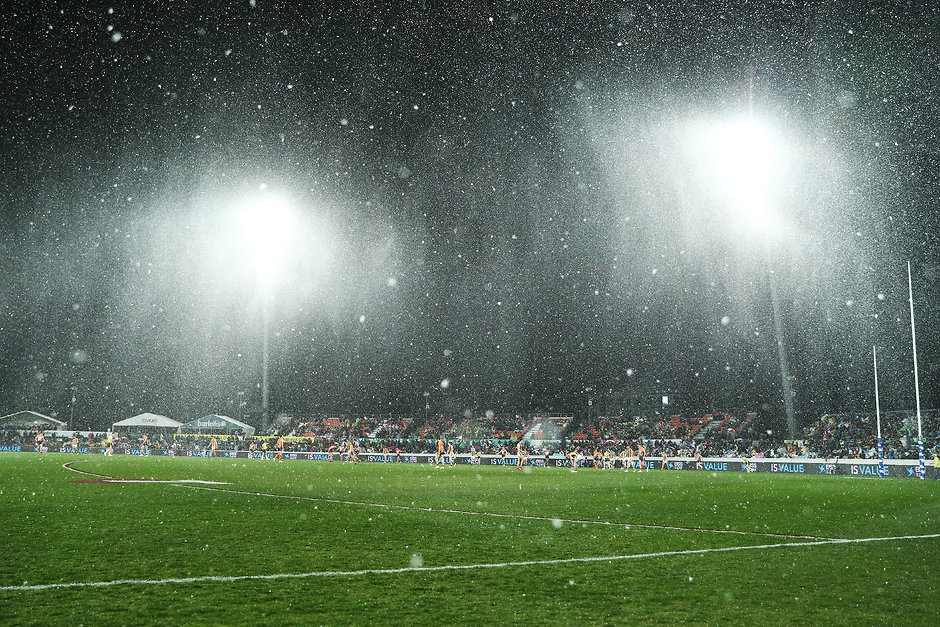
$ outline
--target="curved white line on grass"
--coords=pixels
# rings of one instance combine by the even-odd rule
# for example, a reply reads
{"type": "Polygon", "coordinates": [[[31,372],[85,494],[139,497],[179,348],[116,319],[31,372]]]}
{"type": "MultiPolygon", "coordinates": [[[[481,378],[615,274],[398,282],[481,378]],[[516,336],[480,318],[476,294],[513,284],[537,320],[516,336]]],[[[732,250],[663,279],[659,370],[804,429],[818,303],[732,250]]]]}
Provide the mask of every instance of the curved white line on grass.
{"type": "Polygon", "coordinates": [[[361,506],[468,515],[555,522],[559,521],[563,523],[601,525],[701,532],[803,539],[820,540],[837,540],[837,538],[819,536],[725,529],[718,529],[650,524],[561,518],[557,517],[499,513],[435,508],[392,504],[387,504],[294,495],[288,495],[196,486],[180,486],[189,488],[253,496],[257,496],[361,506]]]}
{"type": "Polygon", "coordinates": [[[285,573],[261,575],[209,576],[147,580],[128,579],[97,582],[80,582],[11,586],[0,586],[0,591],[19,592],[71,588],[106,587],[125,585],[146,585],[212,582],[227,582],[300,578],[356,576],[379,574],[397,574],[413,572],[434,572],[551,565],[580,563],[607,562],[636,559],[691,555],[761,549],[771,549],[791,547],[805,547],[826,545],[940,538],[940,533],[926,535],[883,537],[856,539],[835,539],[806,542],[800,542],[659,552],[616,556],[569,558],[558,559],[459,565],[448,565],[424,567],[410,567],[390,569],[367,569],[351,571],[318,571],[302,573],[285,573]]]}
{"type": "Polygon", "coordinates": [[[74,472],[78,473],[92,476],[104,479],[112,479],[115,478],[110,476],[79,469],[71,466],[72,462],[67,462],[62,464],[62,467],[74,472]]]}
{"type": "Polygon", "coordinates": [[[168,484],[194,484],[217,485],[232,485],[228,482],[224,482],[192,479],[168,480],[144,479],[123,479],[79,469],[71,466],[72,462],[65,462],[63,467],[74,472],[91,476],[98,478],[104,483],[125,484],[147,483],[168,484]]]}
{"type": "Polygon", "coordinates": [[[231,483],[205,480],[191,479],[169,480],[143,479],[102,479],[103,483],[129,484],[133,483],[160,484],[195,484],[218,485],[231,485],[231,483]]]}
{"type": "MultiPolygon", "coordinates": [[[[212,490],[235,494],[310,501],[384,508],[494,517],[546,521],[579,524],[587,524],[674,530],[762,536],[819,540],[832,540],[837,539],[818,536],[724,529],[716,529],[635,523],[571,519],[553,517],[443,509],[425,507],[365,502],[293,495],[287,495],[185,485],[180,486],[195,489],[212,490]]],[[[173,484],[194,483],[231,485],[227,483],[193,480],[165,481],[124,480],[71,467],[72,462],[67,462],[62,466],[72,471],[97,477],[108,483],[169,483],[173,484]]]]}

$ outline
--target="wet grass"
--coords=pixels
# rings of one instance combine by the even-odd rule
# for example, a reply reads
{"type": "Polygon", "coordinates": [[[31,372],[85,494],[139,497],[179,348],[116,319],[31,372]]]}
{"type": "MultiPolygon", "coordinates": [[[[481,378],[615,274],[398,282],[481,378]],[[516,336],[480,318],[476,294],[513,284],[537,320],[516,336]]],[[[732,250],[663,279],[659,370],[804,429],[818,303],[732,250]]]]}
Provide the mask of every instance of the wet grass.
{"type": "Polygon", "coordinates": [[[928,624],[940,621],[940,538],[711,551],[811,541],[791,535],[862,539],[940,533],[940,483],[915,480],[729,473],[581,471],[458,466],[441,470],[412,464],[349,464],[300,461],[277,463],[244,460],[5,454],[0,455],[0,587],[189,578],[197,581],[105,586],[0,590],[0,619],[5,623],[119,624],[123,623],[250,624],[265,621],[312,624],[391,623],[594,622],[833,624],[928,624]],[[228,482],[223,492],[196,485],[75,483],[88,478],[61,467],[67,460],[84,470],[122,478],[196,479],[228,482]],[[297,574],[328,573],[301,577],[212,581],[201,578],[297,574]],[[456,570],[412,570],[483,564],[519,564],[456,570]],[[638,555],[647,557],[561,563],[544,562],[585,558],[619,558],[638,555]],[[362,573],[377,568],[403,572],[362,573]]]}

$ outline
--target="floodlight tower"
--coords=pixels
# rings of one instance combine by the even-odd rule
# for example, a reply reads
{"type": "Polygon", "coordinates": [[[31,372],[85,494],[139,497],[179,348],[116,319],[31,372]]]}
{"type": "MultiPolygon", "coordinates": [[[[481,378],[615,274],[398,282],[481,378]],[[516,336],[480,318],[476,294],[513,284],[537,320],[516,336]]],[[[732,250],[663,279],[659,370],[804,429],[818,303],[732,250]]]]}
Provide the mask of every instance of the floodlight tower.
{"type": "MultiPolygon", "coordinates": [[[[747,231],[760,239],[764,249],[768,247],[771,237],[778,227],[772,210],[770,198],[773,178],[780,159],[780,151],[769,131],[750,117],[729,123],[716,129],[713,138],[713,163],[724,187],[730,195],[737,218],[747,231]]],[[[773,320],[780,371],[781,383],[789,437],[794,438],[798,436],[798,427],[795,417],[793,394],[775,275],[769,259],[769,255],[765,255],[771,298],[773,320]]]]}
{"type": "Polygon", "coordinates": [[[291,213],[281,199],[266,195],[250,205],[241,215],[241,224],[245,242],[257,273],[258,283],[262,304],[262,428],[266,428],[270,423],[269,400],[269,330],[274,288],[279,277],[293,224],[291,213]]]}

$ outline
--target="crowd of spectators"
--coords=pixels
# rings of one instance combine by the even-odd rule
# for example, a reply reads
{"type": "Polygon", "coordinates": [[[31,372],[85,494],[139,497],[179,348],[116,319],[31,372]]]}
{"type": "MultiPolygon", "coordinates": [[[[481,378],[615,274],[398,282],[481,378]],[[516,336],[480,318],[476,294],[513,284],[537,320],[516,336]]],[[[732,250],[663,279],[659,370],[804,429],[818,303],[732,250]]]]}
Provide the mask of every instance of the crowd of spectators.
{"type": "Polygon", "coordinates": [[[417,431],[417,437],[427,439],[464,440],[485,440],[518,441],[523,435],[532,420],[518,415],[497,416],[493,415],[476,416],[466,414],[456,421],[445,416],[435,416],[417,431]]]}
{"type": "Polygon", "coordinates": [[[734,440],[750,433],[756,414],[748,413],[740,417],[721,412],[688,419],[678,415],[646,417],[640,416],[600,416],[581,425],[571,438],[576,441],[597,441],[614,442],[652,440],[677,440],[682,442],[699,441],[734,440]]]}
{"type": "MultiPolygon", "coordinates": [[[[803,447],[808,456],[877,459],[877,417],[864,414],[830,414],[823,416],[812,425],[804,429],[803,447]]],[[[887,459],[917,457],[917,415],[907,412],[887,412],[881,419],[881,426],[884,455],[887,459]]],[[[936,447],[940,441],[940,410],[926,410],[921,413],[921,430],[926,451],[936,447]]]]}
{"type": "Polygon", "coordinates": [[[358,438],[378,438],[403,437],[413,419],[407,416],[391,416],[367,415],[354,417],[345,416],[281,417],[274,421],[271,426],[259,435],[266,436],[303,437],[309,438],[342,439],[350,437],[358,438]]]}
{"type": "MultiPolygon", "coordinates": [[[[284,437],[286,452],[334,451],[352,440],[358,441],[365,452],[410,453],[434,452],[437,439],[453,442],[458,453],[470,452],[471,447],[482,453],[498,454],[503,448],[512,453],[517,442],[525,438],[528,448],[567,450],[574,448],[615,450],[643,446],[650,455],[721,457],[767,457],[878,458],[875,417],[863,414],[827,414],[803,429],[802,438],[791,440],[758,427],[755,413],[736,415],[720,412],[688,418],[680,416],[596,416],[578,423],[567,418],[525,417],[517,415],[494,416],[490,413],[483,416],[464,415],[456,419],[440,415],[415,420],[408,416],[322,416],[299,418],[281,418],[254,439],[238,435],[215,436],[220,450],[245,450],[253,440],[260,450],[263,441],[284,437]]],[[[918,457],[916,417],[909,412],[890,412],[881,418],[885,459],[909,459],[918,457]]],[[[212,436],[151,433],[150,446],[151,452],[205,452],[212,436]]],[[[925,451],[929,457],[940,445],[940,410],[925,410],[921,417],[925,451]]],[[[0,429],[0,447],[33,446],[37,430],[23,431],[0,429]]],[[[115,451],[137,447],[141,434],[131,433],[115,436],[115,451]]],[[[108,434],[100,433],[81,435],[82,447],[103,446],[108,434]]],[[[73,437],[52,437],[45,439],[50,450],[70,444],[73,437]]]]}

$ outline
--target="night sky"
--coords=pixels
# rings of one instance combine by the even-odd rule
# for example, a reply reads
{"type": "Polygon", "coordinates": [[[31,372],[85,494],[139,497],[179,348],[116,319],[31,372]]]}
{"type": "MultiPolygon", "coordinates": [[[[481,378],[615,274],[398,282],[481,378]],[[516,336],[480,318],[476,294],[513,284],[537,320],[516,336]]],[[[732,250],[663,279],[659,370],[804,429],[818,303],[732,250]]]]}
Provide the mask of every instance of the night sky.
{"type": "Polygon", "coordinates": [[[784,419],[770,285],[776,286],[798,420],[805,424],[830,411],[874,411],[871,346],[878,345],[882,411],[915,407],[906,263],[911,261],[923,407],[940,407],[940,98],[940,9],[916,2],[561,2],[356,3],[308,9],[286,0],[148,3],[26,2],[0,16],[2,124],[0,134],[0,415],[30,408],[93,429],[148,410],[184,421],[215,412],[259,423],[263,293],[238,219],[246,207],[278,198],[294,215],[271,296],[271,412],[424,413],[425,393],[432,413],[631,412],[669,392],[674,412],[757,411],[773,425],[784,419]],[[743,118],[768,128],[777,146],[766,188],[772,227],[757,233],[735,211],[731,185],[717,171],[708,131],[743,118]]]}

